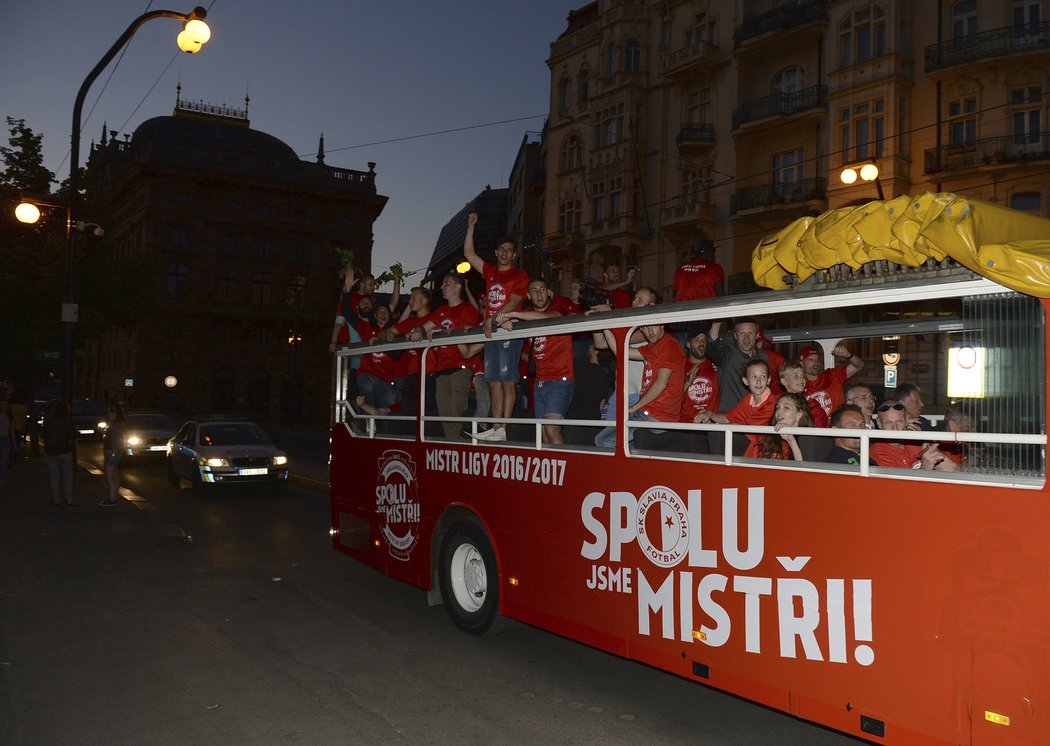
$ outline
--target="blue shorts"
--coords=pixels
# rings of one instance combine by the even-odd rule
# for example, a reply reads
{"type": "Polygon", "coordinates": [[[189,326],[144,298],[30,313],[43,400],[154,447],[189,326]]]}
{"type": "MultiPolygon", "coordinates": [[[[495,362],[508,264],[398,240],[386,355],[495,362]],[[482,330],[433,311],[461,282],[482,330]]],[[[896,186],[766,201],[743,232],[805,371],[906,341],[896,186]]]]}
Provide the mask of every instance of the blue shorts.
{"type": "Polygon", "coordinates": [[[484,378],[486,382],[517,381],[519,377],[519,368],[524,339],[508,339],[484,342],[484,378]]]}
{"type": "Polygon", "coordinates": [[[573,398],[575,387],[575,380],[564,380],[536,381],[534,389],[534,403],[535,417],[541,419],[553,417],[564,418],[573,398]]]}

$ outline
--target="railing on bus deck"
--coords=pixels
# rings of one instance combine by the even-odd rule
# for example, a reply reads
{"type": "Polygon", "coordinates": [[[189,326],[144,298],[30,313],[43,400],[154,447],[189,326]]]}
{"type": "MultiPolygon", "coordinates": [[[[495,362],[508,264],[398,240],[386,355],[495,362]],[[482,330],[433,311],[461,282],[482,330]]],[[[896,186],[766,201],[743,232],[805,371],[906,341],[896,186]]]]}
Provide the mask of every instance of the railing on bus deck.
{"type": "MultiPolygon", "coordinates": [[[[973,274],[954,270],[947,274],[938,265],[930,275],[885,278],[890,281],[881,285],[879,277],[863,278],[862,284],[850,283],[813,290],[802,287],[790,291],[749,294],[637,309],[631,308],[587,316],[560,317],[540,322],[522,322],[512,331],[497,330],[497,338],[529,338],[541,331],[545,335],[586,333],[615,328],[631,330],[646,324],[678,324],[737,316],[781,315],[827,307],[861,307],[892,302],[905,303],[944,298],[1013,295],[1003,287],[973,274]]],[[[487,341],[478,330],[457,330],[429,341],[362,344],[337,352],[334,421],[358,418],[368,420],[367,437],[395,437],[377,429],[376,422],[416,421],[416,415],[368,415],[357,412],[347,397],[346,376],[350,356],[368,352],[426,348],[421,358],[420,381],[425,379],[431,349],[442,344],[464,344],[487,341]]],[[[910,432],[867,430],[833,430],[829,428],[801,428],[787,431],[822,438],[847,437],[861,439],[862,464],[853,474],[931,478],[930,472],[879,468],[873,473],[867,465],[870,439],[970,442],[1042,447],[1046,445],[1046,434],[910,432]]],[[[542,443],[542,425],[581,426],[595,428],[618,427],[618,420],[541,420],[533,418],[445,417],[426,414],[426,387],[422,386],[418,404],[424,413],[413,436],[425,441],[436,440],[425,432],[430,422],[462,422],[476,434],[477,422],[532,426],[531,445],[519,440],[498,443],[510,447],[551,447],[542,443]]],[[[761,434],[775,432],[771,427],[661,423],[624,420],[628,428],[708,431],[723,432],[726,443],[731,444],[734,433],[761,434]]],[[[743,465],[742,457],[732,455],[731,446],[715,458],[702,454],[640,452],[628,445],[626,454],[637,457],[685,458],[743,465]]],[[[815,461],[797,463],[770,459],[746,459],[748,466],[834,470],[833,465],[815,461]]],[[[1027,480],[1045,478],[1044,461],[1040,456],[1037,467],[1020,476],[1027,480]]],[[[1006,468],[986,472],[1009,483],[1018,476],[1006,468]]],[[[625,380],[626,360],[622,352],[617,361],[620,381],[625,380]]],[[[626,413],[626,391],[617,388],[618,402],[626,413]]],[[[594,452],[597,448],[567,445],[556,448],[594,452]]],[[[985,472],[963,471],[967,475],[985,472]]]]}
{"type": "Polygon", "coordinates": [[[747,457],[734,454],[734,435],[788,434],[820,439],[846,438],[860,440],[857,469],[844,464],[832,471],[863,476],[886,476],[913,479],[952,479],[954,474],[962,474],[968,480],[976,476],[985,481],[1006,486],[1041,488],[1045,480],[1045,469],[974,468],[963,463],[959,472],[935,472],[927,470],[877,466],[869,464],[871,441],[910,441],[937,443],[1009,444],[1046,447],[1047,435],[1001,433],[857,429],[822,427],[786,427],[778,431],[772,426],[677,423],[629,420],[625,423],[629,429],[722,433],[722,453],[702,453],[640,448],[628,441],[626,448],[627,457],[672,459],[755,467],[786,468],[825,472],[836,465],[826,461],[814,460],[801,461],[747,457]]]}

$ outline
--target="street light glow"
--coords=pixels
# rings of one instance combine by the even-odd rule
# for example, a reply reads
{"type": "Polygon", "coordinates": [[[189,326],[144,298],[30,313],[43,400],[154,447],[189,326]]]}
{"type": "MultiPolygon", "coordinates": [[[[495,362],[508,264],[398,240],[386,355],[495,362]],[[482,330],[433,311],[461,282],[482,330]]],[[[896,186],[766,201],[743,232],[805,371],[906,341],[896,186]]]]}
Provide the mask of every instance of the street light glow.
{"type": "Polygon", "coordinates": [[[460,274],[465,274],[469,272],[471,268],[471,264],[467,261],[463,261],[456,265],[456,271],[460,274]]]}
{"type": "Polygon", "coordinates": [[[184,30],[192,41],[202,45],[210,40],[211,35],[210,28],[206,22],[196,18],[189,21],[185,24],[184,30]]]}
{"type": "Polygon", "coordinates": [[[15,213],[16,219],[23,223],[34,224],[38,221],[41,215],[39,208],[35,205],[28,202],[21,202],[15,209],[15,213]]]}
{"type": "Polygon", "coordinates": [[[840,179],[844,184],[851,185],[857,181],[858,175],[857,171],[853,167],[848,167],[843,169],[840,175],[840,179]]]}
{"type": "Polygon", "coordinates": [[[879,175],[879,168],[873,163],[864,164],[860,169],[860,178],[869,182],[874,181],[879,175]]]}

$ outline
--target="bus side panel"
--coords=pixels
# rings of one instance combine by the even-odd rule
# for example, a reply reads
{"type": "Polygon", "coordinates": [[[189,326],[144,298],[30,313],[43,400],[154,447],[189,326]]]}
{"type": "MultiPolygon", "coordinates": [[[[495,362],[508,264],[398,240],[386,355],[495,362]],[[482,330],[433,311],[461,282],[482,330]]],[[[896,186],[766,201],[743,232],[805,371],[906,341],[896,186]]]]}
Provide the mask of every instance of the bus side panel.
{"type": "Polygon", "coordinates": [[[345,435],[333,441],[333,464],[345,458],[347,475],[333,475],[333,514],[350,513],[374,524],[362,559],[385,573],[427,587],[430,531],[451,499],[478,505],[499,557],[503,613],[526,622],[863,737],[862,717],[884,726],[889,743],[909,734],[947,743],[1034,743],[1050,730],[1038,700],[1050,691],[1047,630],[1050,626],[1045,494],[1035,491],[636,458],[452,444],[415,444],[351,439],[345,435]],[[985,711],[1011,718],[1009,727],[985,718],[985,711]]]}

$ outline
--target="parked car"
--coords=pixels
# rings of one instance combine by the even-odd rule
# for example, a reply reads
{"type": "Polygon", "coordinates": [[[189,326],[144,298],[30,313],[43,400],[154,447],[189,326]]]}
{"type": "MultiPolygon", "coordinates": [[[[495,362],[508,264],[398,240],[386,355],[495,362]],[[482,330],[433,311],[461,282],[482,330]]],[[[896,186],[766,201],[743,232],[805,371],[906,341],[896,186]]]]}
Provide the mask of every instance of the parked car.
{"type": "Polygon", "coordinates": [[[168,479],[177,486],[183,477],[190,480],[196,490],[203,491],[214,485],[259,482],[270,482],[277,490],[286,484],[288,477],[288,460],[286,455],[276,448],[265,432],[257,425],[249,421],[207,420],[192,420],[183,424],[168,444],[168,479]]]}
{"type": "Polygon", "coordinates": [[[108,424],[103,418],[103,409],[99,404],[89,399],[77,399],[72,402],[72,415],[78,438],[83,439],[89,439],[102,440],[108,424]]]}
{"type": "Polygon", "coordinates": [[[130,413],[126,416],[125,431],[125,454],[129,456],[137,456],[150,454],[157,455],[167,454],[169,441],[176,435],[177,428],[173,420],[166,415],[159,413],[130,413]]]}

